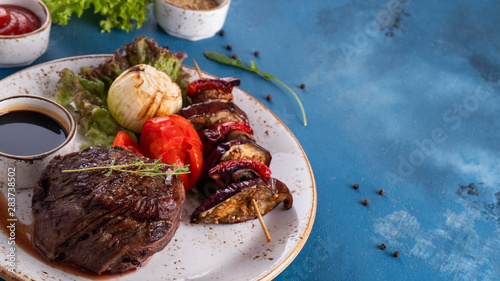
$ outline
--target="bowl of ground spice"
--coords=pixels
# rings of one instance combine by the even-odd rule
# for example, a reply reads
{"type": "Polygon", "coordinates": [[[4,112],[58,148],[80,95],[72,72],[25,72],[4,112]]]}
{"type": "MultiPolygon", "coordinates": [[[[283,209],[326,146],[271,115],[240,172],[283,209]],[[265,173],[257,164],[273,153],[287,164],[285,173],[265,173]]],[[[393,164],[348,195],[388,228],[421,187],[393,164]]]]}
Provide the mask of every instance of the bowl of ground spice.
{"type": "Polygon", "coordinates": [[[184,39],[195,41],[212,37],[223,27],[230,4],[231,0],[155,0],[153,8],[155,18],[159,26],[170,35],[184,39]]]}

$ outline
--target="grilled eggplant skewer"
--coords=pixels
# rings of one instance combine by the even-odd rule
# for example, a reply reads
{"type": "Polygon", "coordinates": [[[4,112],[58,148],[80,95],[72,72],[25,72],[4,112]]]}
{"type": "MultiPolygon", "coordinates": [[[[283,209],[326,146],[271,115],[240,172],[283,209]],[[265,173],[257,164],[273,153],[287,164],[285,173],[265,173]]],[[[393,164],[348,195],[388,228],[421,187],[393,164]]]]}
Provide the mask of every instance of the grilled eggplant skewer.
{"type": "Polygon", "coordinates": [[[202,203],[193,213],[191,217],[191,223],[237,223],[257,218],[256,210],[264,216],[282,202],[285,209],[291,209],[293,202],[292,196],[286,185],[279,180],[271,177],[270,165],[272,157],[269,151],[256,143],[246,113],[233,103],[232,88],[239,85],[240,80],[236,78],[210,79],[202,78],[193,82],[188,86],[187,93],[193,104],[177,113],[189,120],[198,133],[203,143],[204,165],[202,175],[196,185],[198,191],[204,199],[202,203]],[[252,201],[256,202],[258,210],[256,208],[252,201]]]}

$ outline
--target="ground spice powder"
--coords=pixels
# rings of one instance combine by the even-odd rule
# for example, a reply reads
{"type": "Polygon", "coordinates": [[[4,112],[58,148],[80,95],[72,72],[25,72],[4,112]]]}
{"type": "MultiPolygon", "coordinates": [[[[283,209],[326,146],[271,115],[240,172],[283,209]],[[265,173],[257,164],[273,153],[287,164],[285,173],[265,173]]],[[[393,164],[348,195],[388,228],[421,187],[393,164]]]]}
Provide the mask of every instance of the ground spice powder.
{"type": "Polygon", "coordinates": [[[184,9],[199,10],[207,10],[215,8],[219,5],[215,0],[165,0],[168,2],[176,6],[184,9]]]}

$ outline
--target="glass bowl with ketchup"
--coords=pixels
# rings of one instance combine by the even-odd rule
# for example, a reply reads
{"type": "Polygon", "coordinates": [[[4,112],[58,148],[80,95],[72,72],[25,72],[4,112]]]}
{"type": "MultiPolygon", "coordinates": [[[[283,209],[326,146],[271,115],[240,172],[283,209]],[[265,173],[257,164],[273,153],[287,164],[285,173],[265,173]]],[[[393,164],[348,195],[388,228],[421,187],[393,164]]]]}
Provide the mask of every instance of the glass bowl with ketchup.
{"type": "Polygon", "coordinates": [[[49,10],[41,0],[0,0],[0,68],[25,66],[31,64],[47,50],[50,34],[51,18],[49,10]]]}

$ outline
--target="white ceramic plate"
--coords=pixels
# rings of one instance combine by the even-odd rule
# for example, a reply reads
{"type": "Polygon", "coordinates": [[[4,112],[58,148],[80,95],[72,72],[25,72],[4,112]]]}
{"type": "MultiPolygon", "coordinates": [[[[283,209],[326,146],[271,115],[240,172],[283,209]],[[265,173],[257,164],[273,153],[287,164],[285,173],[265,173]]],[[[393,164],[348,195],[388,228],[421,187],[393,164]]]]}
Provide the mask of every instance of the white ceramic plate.
{"type": "MultiPolygon", "coordinates": [[[[280,179],[287,184],[293,195],[294,200],[292,209],[285,211],[281,204],[274,210],[266,215],[264,219],[272,238],[272,242],[267,243],[258,220],[232,225],[189,224],[189,217],[199,202],[186,202],[180,227],[167,247],[162,251],[156,254],[141,269],[121,275],[113,275],[97,278],[111,280],[266,280],[270,280],[275,277],[292,262],[304,245],[312,228],[316,210],[316,188],[312,170],[305,154],[297,140],[284,124],[269,110],[262,104],[239,88],[235,88],[233,92],[236,104],[242,108],[248,115],[258,143],[269,150],[273,157],[271,168],[274,177],[280,179]]],[[[17,94],[33,94],[55,99],[54,91],[59,77],[57,72],[66,67],[78,73],[82,66],[96,66],[104,61],[109,55],[92,55],[62,59],[37,65],[18,72],[0,81],[0,98],[17,94]]],[[[86,276],[77,276],[74,271],[67,272],[46,262],[39,261],[19,247],[16,250],[16,274],[8,271],[7,259],[3,259],[0,268],[0,275],[9,280],[91,280],[86,276]]],[[[16,198],[18,225],[31,223],[31,190],[17,190],[16,198]]],[[[0,232],[0,256],[5,257],[10,253],[7,233],[0,232]]],[[[196,77],[195,72],[192,68],[184,67],[189,71],[196,77]]],[[[1,186],[1,191],[6,194],[7,186],[1,186]]]]}

